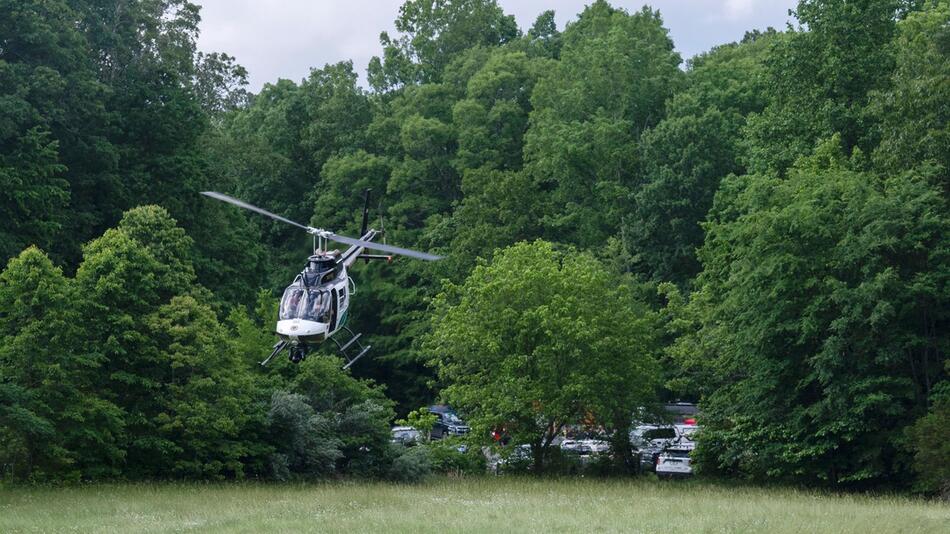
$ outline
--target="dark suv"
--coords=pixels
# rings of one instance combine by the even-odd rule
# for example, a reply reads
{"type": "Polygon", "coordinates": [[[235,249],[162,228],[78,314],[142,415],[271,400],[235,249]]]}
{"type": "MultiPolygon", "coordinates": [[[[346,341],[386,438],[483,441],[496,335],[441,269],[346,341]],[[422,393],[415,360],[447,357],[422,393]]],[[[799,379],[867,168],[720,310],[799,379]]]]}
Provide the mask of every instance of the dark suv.
{"type": "Polygon", "coordinates": [[[438,419],[432,429],[431,436],[432,439],[441,439],[447,436],[461,436],[469,433],[470,427],[463,421],[458,416],[452,409],[446,406],[437,405],[429,407],[429,412],[437,416],[438,419]]]}

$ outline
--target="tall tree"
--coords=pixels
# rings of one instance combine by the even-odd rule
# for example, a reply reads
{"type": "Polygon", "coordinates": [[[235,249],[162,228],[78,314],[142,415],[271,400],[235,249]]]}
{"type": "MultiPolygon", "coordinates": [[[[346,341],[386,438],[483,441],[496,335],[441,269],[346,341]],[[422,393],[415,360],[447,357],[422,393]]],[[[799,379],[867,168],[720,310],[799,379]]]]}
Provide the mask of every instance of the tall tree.
{"type": "Polygon", "coordinates": [[[791,170],[787,179],[758,175],[727,179],[717,199],[701,256],[704,265],[697,305],[708,308],[698,316],[700,331],[680,342],[703,352],[680,351],[690,365],[708,367],[716,381],[704,404],[703,458],[707,465],[754,478],[777,478],[854,486],[907,480],[906,459],[901,446],[903,428],[925,411],[932,386],[944,376],[947,345],[950,249],[946,201],[940,192],[914,172],[885,179],[854,170],[836,136],[791,170]]]}
{"type": "Polygon", "coordinates": [[[123,426],[119,409],[101,396],[99,377],[101,359],[97,354],[83,350],[84,326],[80,303],[84,297],[45,254],[32,246],[12,260],[0,276],[0,398],[0,433],[3,437],[2,460],[17,478],[35,480],[58,480],[117,475],[123,456],[120,440],[123,426]]]}
{"type": "MultiPolygon", "coordinates": [[[[69,157],[60,153],[86,132],[94,131],[101,114],[95,105],[102,97],[103,87],[97,83],[85,40],[75,25],[75,15],[65,1],[16,1],[4,0],[0,5],[0,116],[0,216],[5,222],[0,233],[0,259],[6,260],[31,244],[54,250],[58,257],[65,243],[55,241],[71,218],[66,217],[70,200],[70,184],[66,174],[69,157]]],[[[90,148],[89,158],[94,158],[97,150],[90,148]]],[[[86,140],[94,140],[95,136],[86,134],[86,140]]]]}
{"type": "Polygon", "coordinates": [[[151,475],[193,478],[244,477],[244,462],[260,449],[254,440],[260,438],[254,427],[264,425],[264,406],[259,403],[250,369],[253,361],[241,360],[228,344],[228,332],[217,320],[212,310],[190,296],[177,296],[143,319],[152,345],[147,349],[155,353],[143,356],[157,363],[162,369],[162,405],[159,412],[154,415],[156,438],[167,440],[174,444],[167,454],[150,462],[156,468],[151,475]]]}
{"type": "Polygon", "coordinates": [[[170,438],[158,431],[158,418],[169,401],[166,385],[169,381],[170,365],[146,319],[175,297],[190,294],[207,296],[204,290],[195,284],[195,273],[187,255],[192,242],[163,209],[153,206],[129,211],[119,225],[85,247],[83,261],[76,274],[77,289],[85,296],[81,309],[82,316],[95,318],[86,328],[83,349],[102,358],[104,380],[100,387],[104,397],[122,408],[126,424],[125,447],[127,451],[128,474],[158,476],[167,458],[175,453],[177,446],[170,438]]]}
{"type": "Polygon", "coordinates": [[[773,97],[771,104],[760,114],[750,119],[747,130],[748,164],[755,172],[773,171],[784,172],[800,157],[810,154],[819,141],[837,133],[841,136],[843,148],[849,152],[856,146],[868,154],[875,141],[872,136],[874,121],[864,111],[869,92],[887,87],[894,65],[893,50],[888,46],[895,32],[896,22],[916,1],[910,0],[800,0],[795,14],[801,26],[786,39],[777,42],[768,59],[768,91],[773,97]]]}
{"type": "Polygon", "coordinates": [[[577,21],[569,25],[563,34],[560,61],[536,85],[532,95],[531,124],[526,137],[525,155],[529,172],[545,183],[557,210],[546,218],[545,224],[559,239],[585,247],[602,244],[619,229],[621,216],[629,209],[628,199],[633,185],[637,140],[641,132],[662,119],[664,103],[681,81],[682,73],[677,67],[680,61],[658,13],[646,8],[633,14],[612,7],[602,0],[598,0],[586,8],[577,21]]]}
{"type": "Polygon", "coordinates": [[[950,47],[950,2],[942,1],[925,2],[922,11],[911,14],[897,24],[897,34],[891,47],[897,64],[888,89],[872,93],[869,113],[879,121],[880,144],[873,154],[875,162],[883,171],[893,173],[923,165],[936,166],[931,172],[946,192],[950,193],[950,105],[950,47]]]}
{"type": "Polygon", "coordinates": [[[623,238],[634,271],[658,281],[673,281],[683,286],[701,270],[694,251],[702,244],[704,233],[700,225],[705,218],[721,180],[731,173],[742,174],[741,130],[749,114],[762,111],[769,99],[763,83],[764,62],[773,43],[782,37],[773,32],[750,34],[742,42],[721,46],[690,60],[685,89],[666,104],[666,116],[659,124],[643,133],[638,148],[639,186],[633,190],[633,209],[624,216],[623,238]]]}
{"type": "Polygon", "coordinates": [[[553,440],[565,425],[579,422],[590,413],[617,435],[626,437],[634,409],[652,400],[657,373],[646,310],[633,302],[630,293],[591,255],[573,251],[557,252],[549,242],[521,243],[498,252],[489,264],[481,263],[461,286],[450,285],[435,300],[431,331],[425,344],[444,384],[443,397],[466,415],[479,435],[488,436],[491,429],[504,429],[516,443],[530,443],[536,472],[542,472],[553,440]]]}
{"type": "Polygon", "coordinates": [[[400,13],[395,22],[396,30],[404,35],[394,39],[384,31],[379,38],[384,50],[383,58],[375,57],[371,60],[368,70],[369,83],[378,92],[413,84],[439,82],[444,69],[457,55],[478,45],[495,46],[517,38],[520,32],[513,16],[504,14],[496,0],[407,0],[400,8],[400,13]]]}

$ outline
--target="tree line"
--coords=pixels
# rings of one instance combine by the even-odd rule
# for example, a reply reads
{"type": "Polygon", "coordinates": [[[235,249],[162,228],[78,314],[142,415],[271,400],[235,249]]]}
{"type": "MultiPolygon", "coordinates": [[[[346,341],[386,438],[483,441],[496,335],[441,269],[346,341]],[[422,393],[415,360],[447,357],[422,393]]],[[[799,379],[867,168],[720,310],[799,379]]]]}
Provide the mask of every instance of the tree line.
{"type": "MultiPolygon", "coordinates": [[[[950,163],[950,4],[945,0],[801,0],[789,29],[756,31],[683,62],[656,9],[629,11],[595,0],[560,31],[547,10],[525,31],[493,0],[407,0],[366,71],[366,88],[351,61],[326,65],[299,82],[278,79],[253,95],[246,90],[246,71],[228,54],[196,51],[200,8],[186,0],[0,0],[0,254],[10,260],[0,279],[0,463],[6,476],[33,480],[180,477],[396,476],[425,462],[388,446],[388,421],[438,398],[466,413],[479,437],[501,428],[531,446],[540,467],[559,428],[590,419],[623,437],[637,410],[674,397],[699,401],[703,411],[698,463],[705,472],[733,477],[850,487],[938,488],[948,480],[945,421],[948,407],[948,167],[950,163]],[[226,192],[295,220],[354,234],[367,187],[374,191],[374,210],[392,243],[443,253],[443,262],[359,266],[353,322],[374,339],[373,359],[344,374],[331,356],[260,371],[253,366],[270,347],[275,297],[298,270],[310,244],[297,231],[200,198],[201,189],[226,192]]],[[[622,471],[630,443],[613,443],[622,471]]]]}

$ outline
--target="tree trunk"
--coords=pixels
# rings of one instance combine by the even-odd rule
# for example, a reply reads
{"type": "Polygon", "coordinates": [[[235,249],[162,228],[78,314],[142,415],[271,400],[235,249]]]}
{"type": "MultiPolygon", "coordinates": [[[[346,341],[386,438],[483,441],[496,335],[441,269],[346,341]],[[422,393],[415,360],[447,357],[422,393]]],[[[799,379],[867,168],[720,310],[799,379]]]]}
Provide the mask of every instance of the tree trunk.
{"type": "Polygon", "coordinates": [[[541,474],[544,469],[544,456],[545,448],[543,445],[543,440],[531,444],[531,447],[533,459],[533,464],[532,469],[535,474],[541,474]]]}
{"type": "Polygon", "coordinates": [[[614,421],[614,431],[610,439],[610,446],[616,462],[618,466],[624,473],[629,474],[635,473],[639,463],[634,461],[629,439],[630,422],[628,417],[627,420],[618,419],[614,421]]]}

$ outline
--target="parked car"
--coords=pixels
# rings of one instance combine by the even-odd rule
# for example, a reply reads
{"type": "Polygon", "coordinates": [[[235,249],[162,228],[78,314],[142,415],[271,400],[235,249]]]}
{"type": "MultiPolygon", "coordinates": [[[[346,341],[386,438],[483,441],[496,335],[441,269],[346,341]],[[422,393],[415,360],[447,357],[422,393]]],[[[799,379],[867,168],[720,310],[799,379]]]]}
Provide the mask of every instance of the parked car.
{"type": "Polygon", "coordinates": [[[588,461],[593,456],[609,452],[609,442],[602,440],[589,438],[587,439],[566,439],[560,442],[559,446],[562,451],[579,456],[582,462],[588,461]]]}
{"type": "Polygon", "coordinates": [[[395,426],[391,428],[391,442],[401,444],[407,446],[411,446],[419,443],[422,439],[422,435],[420,431],[410,426],[395,426]]]}
{"type": "Polygon", "coordinates": [[[431,439],[441,439],[447,436],[461,436],[469,433],[470,427],[455,414],[454,411],[434,411],[432,406],[429,411],[437,416],[437,420],[432,429],[431,434],[431,439]]]}
{"type": "Polygon", "coordinates": [[[681,424],[695,424],[697,417],[699,414],[698,406],[696,404],[684,402],[676,402],[674,403],[668,403],[664,405],[664,411],[671,417],[673,422],[681,424]]]}
{"type": "Polygon", "coordinates": [[[671,425],[640,425],[630,432],[631,445],[638,456],[641,471],[654,471],[659,454],[672,442],[677,439],[679,435],[675,427],[671,425]]]}
{"type": "Polygon", "coordinates": [[[695,447],[695,442],[696,434],[700,429],[700,427],[694,424],[682,424],[674,426],[678,436],[678,441],[685,442],[689,442],[690,447],[695,447]]]}
{"type": "Polygon", "coordinates": [[[690,454],[694,448],[678,446],[668,448],[658,455],[655,468],[656,473],[659,478],[690,477],[693,473],[690,454]]]}

